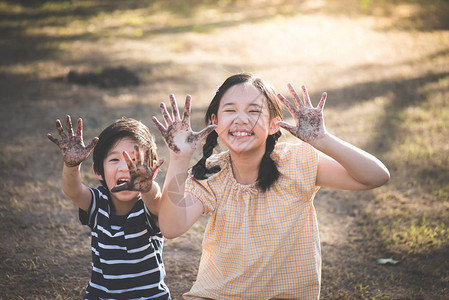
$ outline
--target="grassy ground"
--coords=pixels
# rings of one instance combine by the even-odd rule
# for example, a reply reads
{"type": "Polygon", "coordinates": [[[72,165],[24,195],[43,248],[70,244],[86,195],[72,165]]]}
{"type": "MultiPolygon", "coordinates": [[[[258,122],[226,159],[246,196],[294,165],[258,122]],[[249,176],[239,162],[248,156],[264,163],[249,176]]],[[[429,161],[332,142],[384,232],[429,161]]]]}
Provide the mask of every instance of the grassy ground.
{"type": "MultiPolygon", "coordinates": [[[[368,1],[295,0],[148,1],[69,1],[22,0],[0,2],[0,299],[81,299],[90,275],[90,242],[88,230],[79,224],[75,206],[60,192],[62,161],[56,148],[45,136],[47,132],[55,133],[54,120],[67,114],[84,119],[86,141],[98,135],[103,128],[118,117],[127,116],[141,120],[157,133],[151,121],[151,115],[159,115],[159,103],[168,100],[168,94],[176,93],[181,100],[187,92],[193,96],[193,129],[200,129],[206,107],[218,85],[229,75],[241,71],[254,72],[275,85],[280,92],[287,94],[286,83],[306,84],[316,104],[322,91],[328,92],[325,116],[328,129],[338,136],[376,155],[388,166],[393,177],[388,185],[369,192],[352,192],[321,189],[316,198],[323,256],[322,299],[444,299],[449,292],[449,143],[449,5],[448,1],[392,0],[368,1]],[[399,262],[394,265],[376,263],[379,258],[392,258],[399,262]]],[[[194,281],[201,252],[202,233],[207,220],[203,218],[182,238],[166,241],[164,252],[167,271],[167,282],[176,300],[189,289],[194,281]]],[[[84,181],[94,187],[97,183],[90,169],[91,158],[83,166],[84,181]]],[[[156,134],[160,157],[168,157],[160,137],[156,134]]],[[[295,141],[285,133],[283,140],[295,141]]],[[[163,182],[163,171],[157,181],[163,182]]]]}

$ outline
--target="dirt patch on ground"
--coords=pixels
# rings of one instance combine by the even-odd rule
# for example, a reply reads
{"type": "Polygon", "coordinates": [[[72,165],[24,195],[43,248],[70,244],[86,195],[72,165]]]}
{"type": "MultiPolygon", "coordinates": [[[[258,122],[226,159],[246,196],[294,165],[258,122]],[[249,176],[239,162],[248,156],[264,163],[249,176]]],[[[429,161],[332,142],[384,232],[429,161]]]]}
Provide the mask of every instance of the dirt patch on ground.
{"type": "MultiPolygon", "coordinates": [[[[327,128],[333,133],[373,153],[386,163],[392,174],[392,181],[386,186],[370,192],[347,192],[322,189],[315,198],[323,252],[322,299],[443,299],[449,291],[449,232],[447,218],[449,212],[447,152],[447,123],[449,119],[449,34],[447,1],[382,1],[376,5],[368,1],[346,1],[344,6],[327,1],[51,1],[0,1],[0,179],[0,299],[81,299],[90,276],[90,237],[88,229],[79,224],[76,207],[61,192],[62,161],[58,150],[45,136],[47,132],[55,133],[54,121],[67,115],[84,118],[84,140],[92,139],[113,120],[126,115],[141,120],[154,132],[158,132],[151,120],[152,115],[160,116],[159,102],[168,102],[169,93],[176,93],[181,103],[185,94],[193,95],[192,128],[201,129],[204,112],[218,85],[233,72],[247,71],[259,74],[287,96],[286,83],[307,84],[313,100],[317,102],[322,91],[327,91],[329,96],[325,111],[327,128]],[[376,264],[378,258],[393,258],[399,262],[393,266],[376,264]]],[[[166,241],[164,249],[168,285],[177,300],[189,289],[195,279],[201,252],[201,239],[208,218],[204,217],[180,238],[166,241]]],[[[92,186],[99,185],[91,171],[90,157],[82,166],[84,182],[92,186]]],[[[167,158],[167,150],[159,135],[155,133],[159,156],[167,158]]],[[[162,184],[166,167],[164,164],[157,180],[162,184]]],[[[295,141],[285,133],[282,140],[295,141]]]]}

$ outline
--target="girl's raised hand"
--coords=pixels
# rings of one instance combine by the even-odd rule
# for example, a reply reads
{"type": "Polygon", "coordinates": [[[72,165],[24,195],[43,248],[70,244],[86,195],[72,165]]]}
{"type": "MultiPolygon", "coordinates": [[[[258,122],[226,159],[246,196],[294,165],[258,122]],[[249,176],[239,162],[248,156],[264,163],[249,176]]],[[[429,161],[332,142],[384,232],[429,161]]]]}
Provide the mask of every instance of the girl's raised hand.
{"type": "Polygon", "coordinates": [[[308,92],[305,86],[301,86],[303,93],[304,102],[301,100],[292,84],[288,83],[289,90],[293,97],[296,107],[292,104],[282,95],[278,93],[278,98],[281,100],[295,120],[296,126],[287,123],[282,121],[276,122],[279,126],[287,130],[295,136],[308,143],[312,143],[325,135],[326,131],[324,123],[323,110],[327,96],[325,92],[322,94],[321,99],[317,107],[314,108],[311,103],[308,92]]]}
{"type": "Polygon", "coordinates": [[[60,135],[61,139],[54,138],[49,132],[47,135],[47,137],[60,148],[64,161],[65,165],[69,167],[74,167],[78,165],[86,159],[94,148],[98,141],[97,137],[93,139],[86,147],[84,144],[82,134],[82,120],[80,117],[77,121],[76,133],[74,134],[71,120],[70,115],[66,115],[66,125],[67,135],[63,129],[60,120],[56,120],[56,127],[60,135]]]}
{"type": "Polygon", "coordinates": [[[119,192],[125,190],[145,192],[149,192],[152,187],[153,179],[158,168],[163,164],[164,160],[162,159],[157,162],[154,166],[150,167],[150,147],[146,147],[143,163],[142,158],[138,145],[134,145],[134,152],[137,164],[134,164],[129,154],[125,150],[123,153],[124,158],[128,166],[130,177],[128,181],[111,189],[111,192],[119,192]]]}
{"type": "Polygon", "coordinates": [[[159,122],[156,117],[153,117],[153,121],[160,131],[168,147],[177,154],[183,154],[192,155],[198,145],[209,133],[215,129],[216,125],[210,125],[199,132],[192,131],[190,121],[190,116],[191,96],[187,95],[184,108],[183,120],[180,118],[176,100],[174,94],[169,95],[172,108],[172,116],[170,116],[164,103],[161,104],[161,109],[166,125],[166,127],[159,122]]]}

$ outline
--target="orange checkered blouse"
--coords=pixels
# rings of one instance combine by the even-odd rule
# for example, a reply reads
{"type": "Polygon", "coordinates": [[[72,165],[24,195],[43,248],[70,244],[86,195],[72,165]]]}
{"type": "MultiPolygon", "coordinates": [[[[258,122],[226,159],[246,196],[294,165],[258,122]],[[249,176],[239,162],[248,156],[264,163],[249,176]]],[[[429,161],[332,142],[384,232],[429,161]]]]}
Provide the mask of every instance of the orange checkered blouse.
{"type": "Polygon", "coordinates": [[[190,176],[186,184],[186,191],[191,193],[203,202],[204,214],[210,215],[203,239],[203,250],[196,282],[190,291],[184,295],[185,298],[202,297],[214,299],[319,299],[321,272],[321,255],[317,223],[313,200],[318,189],[315,185],[318,161],[318,153],[314,148],[305,143],[296,144],[278,143],[271,156],[276,163],[281,174],[279,180],[265,193],[260,192],[254,185],[243,185],[238,183],[233,176],[229,152],[224,152],[211,157],[208,161],[209,166],[220,165],[222,170],[205,180],[197,180],[190,176]]]}

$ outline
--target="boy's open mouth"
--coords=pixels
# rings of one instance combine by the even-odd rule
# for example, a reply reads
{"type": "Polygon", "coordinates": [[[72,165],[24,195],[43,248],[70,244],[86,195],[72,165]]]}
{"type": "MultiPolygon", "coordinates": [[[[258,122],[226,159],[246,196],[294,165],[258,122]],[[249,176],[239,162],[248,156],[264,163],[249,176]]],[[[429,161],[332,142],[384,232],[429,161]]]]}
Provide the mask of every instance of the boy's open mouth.
{"type": "Polygon", "coordinates": [[[116,185],[120,185],[128,182],[129,180],[129,178],[119,178],[116,183],[116,185]]]}

